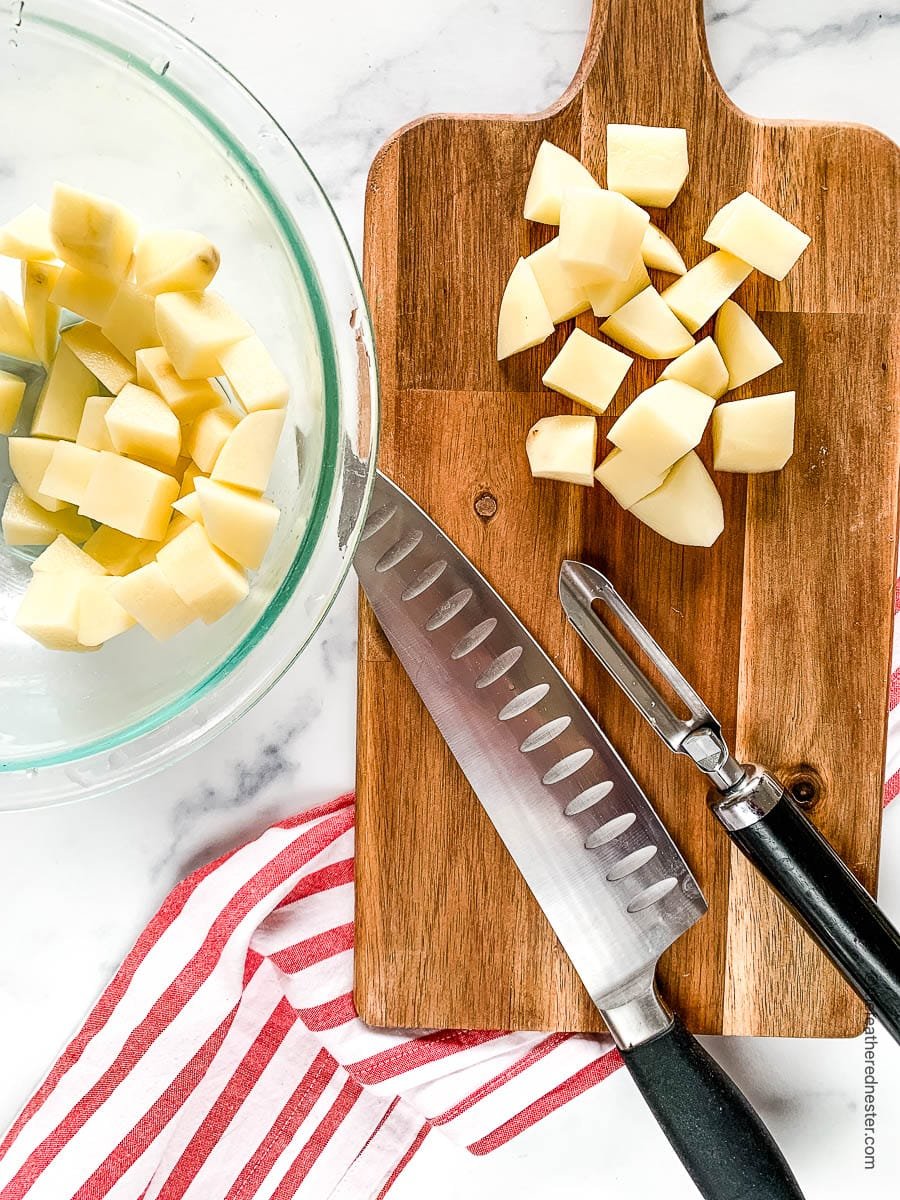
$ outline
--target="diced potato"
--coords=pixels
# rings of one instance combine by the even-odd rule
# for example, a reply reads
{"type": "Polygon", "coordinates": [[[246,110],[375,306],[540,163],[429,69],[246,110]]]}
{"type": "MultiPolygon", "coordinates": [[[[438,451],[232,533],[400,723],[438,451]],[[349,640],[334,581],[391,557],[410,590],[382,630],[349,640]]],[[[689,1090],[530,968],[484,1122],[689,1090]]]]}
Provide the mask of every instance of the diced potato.
{"type": "Polygon", "coordinates": [[[203,523],[202,513],[198,495],[195,489],[188,494],[181,497],[173,503],[173,508],[179,513],[185,516],[191,521],[201,524],[203,523]]]}
{"type": "Polygon", "coordinates": [[[715,342],[712,337],[706,337],[668,364],[659,376],[660,380],[672,379],[681,381],[713,398],[718,399],[729,387],[728,371],[715,342]]]}
{"type": "Polygon", "coordinates": [[[57,512],[49,512],[29,498],[19,484],[13,484],[8,494],[2,517],[2,531],[6,544],[10,546],[23,545],[27,546],[50,545],[61,533],[77,544],[84,543],[92,533],[93,528],[89,520],[67,507],[57,512]]]}
{"type": "Polygon", "coordinates": [[[58,256],[65,262],[84,272],[117,281],[125,275],[131,260],[138,226],[132,215],[119,205],[105,198],[87,193],[57,182],[54,187],[50,213],[50,233],[58,256]]]}
{"type": "Polygon", "coordinates": [[[137,366],[137,381],[140,386],[156,391],[166,402],[180,422],[189,423],[202,413],[223,403],[222,393],[216,390],[207,379],[181,380],[162,346],[138,351],[136,356],[137,366]]]}
{"type": "Polygon", "coordinates": [[[64,502],[42,492],[41,485],[57,444],[55,440],[30,437],[10,437],[7,444],[10,468],[13,474],[27,496],[33,501],[50,512],[56,512],[67,506],[64,502]]]}
{"type": "Polygon", "coordinates": [[[184,379],[211,378],[219,373],[221,354],[227,347],[252,333],[250,326],[218,295],[208,292],[168,292],[156,297],[156,322],[161,341],[178,374],[184,379]]]}
{"type": "Polygon", "coordinates": [[[260,566],[275,530],[281,513],[278,507],[268,500],[198,476],[196,486],[205,528],[213,545],[244,567],[255,569],[260,566]]]}
{"type": "Polygon", "coordinates": [[[601,325],[601,332],[624,347],[650,359],[663,359],[674,358],[688,350],[694,344],[691,336],[664,301],[654,287],[650,286],[631,299],[601,325]]]}
{"type": "Polygon", "coordinates": [[[610,190],[621,193],[637,203],[658,208],[668,207],[678,194],[687,176],[689,168],[686,131],[681,128],[666,128],[621,124],[607,124],[607,185],[610,190]]]}
{"type": "Polygon", "coordinates": [[[593,487],[596,456],[597,424],[594,416],[573,416],[562,415],[542,418],[530,430],[526,439],[526,452],[532,477],[553,479],[589,487],[593,487]]]}
{"type": "Polygon", "coordinates": [[[629,508],[639,500],[658,488],[664,481],[667,471],[659,472],[649,470],[640,460],[615,447],[594,471],[595,478],[614,498],[624,508],[629,508]]]}
{"type": "Polygon", "coordinates": [[[42,493],[62,502],[73,504],[77,506],[81,504],[100,452],[74,443],[60,441],[55,443],[51,457],[41,483],[42,493]]]}
{"type": "Polygon", "coordinates": [[[554,324],[567,320],[589,309],[590,303],[586,290],[562,264],[559,258],[559,240],[558,236],[526,257],[526,261],[531,268],[554,324]]]}
{"type": "Polygon", "coordinates": [[[201,472],[208,474],[213,468],[217,458],[226,440],[239,421],[239,416],[225,405],[202,413],[185,432],[184,441],[184,449],[191,457],[201,472]]]}
{"type": "Polygon", "coordinates": [[[76,572],[68,573],[40,573],[32,577],[13,620],[16,626],[46,648],[53,650],[73,650],[79,648],[77,633],[80,585],[86,577],[76,572]]]}
{"type": "Polygon", "coordinates": [[[695,333],[701,327],[750,274],[752,267],[744,261],[723,250],[718,250],[708,256],[662,292],[662,298],[691,333],[695,333]]]}
{"type": "Polygon", "coordinates": [[[158,563],[153,561],[116,580],[111,589],[111,595],[132,617],[158,641],[165,641],[179,633],[196,619],[197,614],[182,601],[167,579],[158,563]]]}
{"type": "Polygon", "coordinates": [[[0,434],[9,434],[14,428],[25,392],[25,381],[18,376],[4,371],[0,371],[0,434]]]}
{"type": "Polygon", "coordinates": [[[734,389],[754,379],[782,363],[782,358],[753,320],[739,305],[732,301],[726,301],[717,314],[714,329],[714,337],[727,371],[729,389],[734,389]]]}
{"type": "Polygon", "coordinates": [[[658,489],[631,506],[630,511],[643,523],[670,541],[681,545],[707,547],[715,542],[724,529],[724,516],[722,502],[714,483],[696,453],[691,452],[672,467],[664,482],[658,489]]]}
{"type": "Polygon", "coordinates": [[[113,401],[114,396],[89,396],[85,403],[76,438],[76,443],[94,450],[107,450],[111,451],[115,449],[105,421],[106,414],[113,401]]]}
{"type": "Polygon", "coordinates": [[[214,547],[203,527],[193,523],[158,552],[157,560],[165,576],[181,599],[195,612],[205,624],[210,624],[222,617],[247,596],[249,587],[244,571],[235,563],[214,547]]]}
{"type": "Polygon", "coordinates": [[[650,285],[651,281],[642,258],[638,254],[627,276],[623,279],[610,279],[600,282],[589,283],[585,286],[594,315],[601,318],[609,316],[650,285]]]}
{"type": "Polygon", "coordinates": [[[31,205],[0,228],[0,254],[27,261],[41,261],[52,260],[57,256],[50,234],[49,223],[49,214],[37,205],[31,205]]]}
{"type": "Polygon", "coordinates": [[[226,347],[220,354],[220,365],[239,402],[247,412],[283,408],[288,404],[289,389],[286,378],[274,362],[263,344],[254,333],[226,347]]]}
{"type": "Polygon", "coordinates": [[[36,406],[31,431],[34,436],[59,438],[65,440],[74,441],[77,436],[87,398],[98,391],[97,380],[64,343],[60,343],[57,353],[36,406]]]}
{"type": "Polygon", "coordinates": [[[138,286],[145,292],[155,295],[165,292],[201,292],[210,284],[220,265],[220,252],[209,239],[198,233],[181,230],[161,230],[145,234],[139,242],[134,256],[134,273],[138,286]]]}
{"type": "Polygon", "coordinates": [[[117,293],[119,285],[115,282],[82,272],[71,266],[64,265],[61,271],[51,294],[51,301],[59,306],[96,325],[101,326],[117,293]]]}
{"type": "Polygon", "coordinates": [[[35,362],[38,356],[30,336],[26,316],[23,308],[4,293],[0,291],[0,353],[35,362]]]}
{"type": "Polygon", "coordinates": [[[105,525],[101,525],[84,543],[84,551],[106,570],[111,575],[119,576],[129,573],[137,564],[138,555],[145,544],[144,539],[136,538],[105,525]]]}
{"type": "Polygon", "coordinates": [[[567,191],[563,198],[560,217],[559,254],[561,263],[574,273],[581,283],[607,282],[611,279],[625,279],[640,256],[640,247],[649,219],[648,214],[619,193],[598,188],[576,188],[567,191]]]}
{"type": "Polygon", "coordinates": [[[204,474],[193,460],[185,470],[182,478],[179,499],[195,493],[195,481],[198,475],[204,474]]]}
{"type": "Polygon", "coordinates": [[[210,477],[216,481],[260,493],[267,487],[285,418],[285,410],[262,410],[247,414],[229,435],[216,459],[210,477]]]}
{"type": "Polygon", "coordinates": [[[66,536],[61,534],[32,562],[31,568],[34,573],[47,572],[81,572],[105,577],[106,571],[103,565],[71,541],[66,536]]]}
{"type": "Polygon", "coordinates": [[[547,141],[543,141],[536,156],[525,197],[524,208],[524,219],[542,223],[557,225],[560,221],[560,210],[564,192],[572,188],[599,187],[591,174],[576,157],[547,141]]]}
{"type": "Polygon", "coordinates": [[[758,473],[781,470],[794,453],[795,391],[778,393],[729,402],[718,406],[713,415],[714,470],[727,472],[758,473]]]}
{"type": "Polygon", "coordinates": [[[705,240],[745,261],[763,273],[777,280],[782,280],[811,241],[809,236],[749,192],[744,192],[721,208],[713,218],[704,236],[705,240]]]}
{"type": "Polygon", "coordinates": [[[43,363],[50,364],[55,353],[59,327],[60,308],[50,300],[50,296],[61,272],[58,266],[43,262],[24,262],[22,268],[23,305],[30,337],[36,352],[43,363]]]}
{"type": "Polygon", "coordinates": [[[105,417],[105,422],[114,446],[119,453],[134,456],[164,467],[173,467],[181,451],[181,428],[177,417],[161,397],[154,392],[133,384],[126,384],[110,406],[105,417]]]}
{"type": "Polygon", "coordinates": [[[611,442],[645,465],[649,471],[661,473],[699,444],[715,403],[712,398],[679,381],[667,380],[655,384],[640,394],[614,423],[608,434],[611,442]]]}
{"type": "Polygon", "coordinates": [[[79,592],[77,634],[79,645],[94,649],[136,625],[134,618],[124,609],[115,597],[117,580],[109,577],[93,577],[82,582],[79,592]]]}
{"type": "Polygon", "coordinates": [[[497,359],[501,361],[517,353],[542,343],[554,330],[553,321],[532,269],[525,258],[520,258],[513,269],[504,291],[499,310],[497,338],[497,359]]]}
{"type": "Polygon", "coordinates": [[[61,340],[106,389],[116,396],[126,384],[136,382],[136,370],[132,364],[108,339],[97,326],[89,322],[83,322],[64,330],[61,340]]]}
{"type": "MultiPolygon", "coordinates": [[[[545,386],[601,414],[608,408],[633,361],[629,356],[609,346],[579,329],[575,328],[541,379],[545,386]]],[[[212,478],[217,478],[218,463],[212,478]]]]}
{"type": "Polygon", "coordinates": [[[130,363],[135,364],[137,351],[160,345],[161,339],[157,331],[155,299],[139,290],[126,279],[120,286],[108,310],[101,326],[101,332],[130,363]]]}
{"type": "Polygon", "coordinates": [[[685,274],[687,269],[683,259],[677,248],[670,238],[654,224],[650,223],[645,232],[641,247],[641,252],[644,263],[648,267],[679,276],[685,274]]]}
{"type": "Polygon", "coordinates": [[[101,451],[79,510],[81,514],[138,538],[160,541],[165,536],[171,515],[171,505],[178,495],[179,487],[177,480],[150,466],[106,451],[101,451]]]}

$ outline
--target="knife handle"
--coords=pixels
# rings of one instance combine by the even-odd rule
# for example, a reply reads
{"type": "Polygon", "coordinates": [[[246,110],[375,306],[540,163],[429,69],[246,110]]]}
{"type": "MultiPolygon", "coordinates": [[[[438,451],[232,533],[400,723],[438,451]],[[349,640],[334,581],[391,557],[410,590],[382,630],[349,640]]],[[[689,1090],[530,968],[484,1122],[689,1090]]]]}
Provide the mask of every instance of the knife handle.
{"type": "Polygon", "coordinates": [[[743,828],[729,828],[729,835],[795,915],[849,983],[895,1039],[900,1043],[900,933],[786,791],[767,813],[743,828]]]}
{"type": "Polygon", "coordinates": [[[791,1170],[770,1133],[739,1088],[686,1029],[676,1015],[668,1029],[649,1040],[620,1051],[625,1064],[657,1120],[705,1200],[803,1200],[803,1195],[791,1170]]]}

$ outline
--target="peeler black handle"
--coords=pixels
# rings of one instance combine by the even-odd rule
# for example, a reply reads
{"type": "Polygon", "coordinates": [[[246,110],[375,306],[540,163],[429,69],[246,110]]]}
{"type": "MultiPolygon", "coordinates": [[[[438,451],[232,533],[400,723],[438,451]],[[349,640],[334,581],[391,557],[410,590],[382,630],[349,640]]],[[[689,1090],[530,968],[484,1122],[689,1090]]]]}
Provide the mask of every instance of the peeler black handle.
{"type": "Polygon", "coordinates": [[[786,791],[772,808],[757,820],[741,828],[728,828],[731,838],[765,878],[893,1037],[900,1043],[900,933],[786,791]]]}

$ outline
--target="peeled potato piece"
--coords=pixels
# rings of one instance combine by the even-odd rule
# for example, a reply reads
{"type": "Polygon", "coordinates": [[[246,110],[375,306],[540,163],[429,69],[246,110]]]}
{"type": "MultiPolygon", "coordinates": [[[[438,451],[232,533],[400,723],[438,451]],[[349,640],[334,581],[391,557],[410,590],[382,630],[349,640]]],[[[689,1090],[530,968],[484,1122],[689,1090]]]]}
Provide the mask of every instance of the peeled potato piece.
{"type": "Polygon", "coordinates": [[[503,294],[499,311],[497,339],[497,357],[499,362],[514,354],[542,343],[555,330],[549,311],[534,274],[526,259],[520,258],[513,269],[503,294]]]}
{"type": "Polygon", "coordinates": [[[162,398],[151,391],[133,384],[127,384],[116,397],[106,413],[105,422],[114,446],[119,453],[137,457],[167,468],[173,467],[181,451],[181,430],[178,419],[162,398]]]}
{"type": "Polygon", "coordinates": [[[679,276],[685,274],[687,269],[683,259],[677,248],[670,238],[655,225],[650,223],[645,232],[641,247],[641,253],[644,263],[648,267],[679,276]]]}
{"type": "Polygon", "coordinates": [[[98,326],[102,325],[119,288],[116,282],[98,277],[78,270],[72,266],[64,265],[57,279],[50,297],[53,303],[98,326]]]}
{"type": "Polygon", "coordinates": [[[607,129],[607,186],[612,190],[621,193],[639,204],[661,208],[668,207],[678,194],[688,174],[687,134],[684,129],[621,124],[608,124],[607,129]]]}
{"type": "Polygon", "coordinates": [[[659,380],[671,379],[681,381],[713,398],[717,399],[729,388],[729,378],[728,371],[713,337],[706,337],[668,364],[660,374],[659,380]]]}
{"type": "Polygon", "coordinates": [[[260,493],[267,487],[285,418],[285,410],[260,410],[246,415],[228,436],[217,457],[210,476],[213,480],[260,493]]]}
{"type": "Polygon", "coordinates": [[[36,352],[43,363],[49,364],[54,356],[58,334],[60,311],[58,306],[51,301],[50,297],[60,273],[60,267],[44,262],[24,262],[22,268],[23,306],[30,336],[36,352]]]}
{"type": "Polygon", "coordinates": [[[202,413],[223,404],[223,395],[206,379],[182,380],[177,373],[164,348],[160,346],[136,351],[137,382],[139,386],[153,390],[161,396],[180,422],[191,423],[202,413]]]}
{"type": "Polygon", "coordinates": [[[536,478],[547,478],[592,487],[594,482],[593,474],[596,457],[597,423],[593,416],[561,416],[542,417],[530,430],[526,439],[526,451],[532,476],[536,478]]]}
{"type": "Polygon", "coordinates": [[[566,190],[575,187],[599,187],[591,174],[576,157],[547,141],[543,141],[535,158],[524,202],[524,219],[547,224],[559,224],[562,198],[566,190]]]}
{"type": "Polygon", "coordinates": [[[280,517],[279,508],[268,500],[198,476],[196,484],[204,526],[214,546],[243,566],[252,569],[260,567],[280,517]]]}
{"type": "Polygon", "coordinates": [[[78,600],[77,639],[81,646],[94,649],[136,625],[134,617],[123,608],[114,595],[117,582],[114,578],[105,576],[81,579],[78,600]]]}
{"type": "Polygon", "coordinates": [[[28,327],[27,319],[23,308],[4,293],[0,291],[0,353],[13,357],[33,361],[38,358],[28,327]]]}
{"type": "Polygon", "coordinates": [[[203,523],[202,513],[198,496],[195,489],[188,494],[180,497],[173,504],[173,508],[179,513],[185,516],[190,520],[199,524],[203,523]]]}
{"type": "Polygon", "coordinates": [[[58,183],[54,186],[50,214],[50,233],[58,256],[65,262],[84,272],[117,281],[125,275],[131,260],[137,229],[135,218],[119,205],[108,199],[58,183]]]}
{"type": "Polygon", "coordinates": [[[26,386],[25,381],[18,376],[4,371],[0,371],[0,434],[9,434],[15,425],[24,395],[26,386]]]}
{"type": "Polygon", "coordinates": [[[631,299],[649,286],[651,282],[642,257],[637,255],[629,272],[623,280],[610,279],[585,285],[591,308],[595,316],[602,318],[610,315],[618,310],[631,299]]]}
{"type": "Polygon", "coordinates": [[[92,374],[110,393],[117,394],[129,383],[134,383],[136,379],[136,368],[108,339],[96,325],[86,321],[70,327],[63,332],[62,341],[92,374]]]}
{"type": "Polygon", "coordinates": [[[0,254],[28,261],[42,261],[51,260],[56,257],[56,251],[50,235],[49,214],[37,205],[32,205],[0,227],[0,254]]]}
{"type": "Polygon", "coordinates": [[[101,332],[130,363],[134,364],[139,350],[160,345],[161,339],[157,330],[155,299],[125,279],[121,284],[108,310],[101,326],[101,332]]]}
{"type": "Polygon", "coordinates": [[[655,384],[640,394],[614,423],[607,436],[612,443],[642,463],[651,472],[663,472],[700,442],[715,403],[712,398],[679,381],[667,380],[655,384]]]}
{"type": "Polygon", "coordinates": [[[50,512],[57,512],[66,507],[65,502],[42,492],[41,485],[57,444],[54,439],[29,437],[9,437],[7,446],[10,468],[17,481],[28,498],[50,512]]]}
{"type": "Polygon", "coordinates": [[[710,255],[665,289],[662,293],[663,300],[691,333],[696,332],[750,274],[752,266],[722,249],[710,255]]]}
{"type": "Polygon", "coordinates": [[[583,283],[626,279],[640,253],[641,242],[649,220],[648,214],[625,197],[615,192],[594,187],[568,189],[563,196],[560,217],[559,248],[560,262],[583,283]]]}
{"type": "Polygon", "coordinates": [[[93,530],[91,522],[68,507],[56,512],[49,512],[29,498],[19,484],[14,484],[10,489],[2,515],[2,531],[6,544],[10,546],[50,545],[61,533],[77,544],[86,542],[93,530]]]}
{"type": "Polygon", "coordinates": [[[77,436],[87,398],[98,391],[97,381],[91,373],[64,343],[60,343],[42,392],[36,405],[31,428],[32,435],[74,441],[77,436]]]}
{"type": "Polygon", "coordinates": [[[78,572],[68,573],[39,573],[33,576],[24,594],[14,619],[16,626],[46,648],[54,650],[74,650],[79,648],[77,633],[80,584],[78,572]]]}
{"type": "Polygon", "coordinates": [[[158,641],[165,641],[180,632],[194,621],[197,615],[178,595],[157,562],[153,561],[116,580],[111,589],[112,596],[130,615],[158,641]]]}
{"type": "Polygon", "coordinates": [[[164,292],[203,291],[214,278],[220,264],[220,252],[209,239],[198,233],[181,230],[161,230],[146,234],[138,243],[134,257],[134,275],[139,288],[149,294],[156,295],[164,292]]]}
{"type": "Polygon", "coordinates": [[[78,506],[82,503],[86,489],[99,457],[98,451],[73,443],[60,441],[53,444],[54,448],[41,483],[42,493],[60,501],[78,506]]]}
{"type": "Polygon", "coordinates": [[[138,555],[145,543],[141,540],[102,524],[84,543],[84,552],[97,562],[109,575],[120,576],[126,574],[136,566],[138,555]]]}
{"type": "Polygon", "coordinates": [[[789,391],[729,402],[718,406],[714,412],[712,426],[715,470],[728,472],[759,473],[781,470],[793,454],[795,414],[795,392],[789,391]]]}
{"type": "Polygon", "coordinates": [[[77,571],[98,576],[106,576],[105,567],[64,535],[60,534],[31,564],[32,573],[49,572],[77,571]]]}
{"type": "Polygon", "coordinates": [[[551,320],[556,324],[569,319],[587,310],[591,306],[586,290],[562,264],[559,257],[559,240],[558,236],[527,257],[526,261],[531,268],[548,309],[551,320]]]}
{"type": "Polygon", "coordinates": [[[681,545],[707,547],[715,542],[724,529],[724,516],[722,502],[714,483],[699,457],[692,451],[673,466],[660,487],[631,506],[629,511],[647,526],[668,540],[681,545]]]}
{"type": "Polygon", "coordinates": [[[667,473],[650,470],[637,458],[615,447],[594,471],[595,478],[614,498],[624,508],[629,508],[639,500],[662,485],[667,473]]]}
{"type": "Polygon", "coordinates": [[[753,320],[739,305],[732,301],[726,301],[717,314],[714,329],[714,336],[728,373],[728,389],[734,389],[781,364],[782,358],[753,320]]]}
{"type": "Polygon", "coordinates": [[[252,333],[250,326],[218,295],[208,292],[171,292],[158,295],[155,302],[156,324],[161,342],[179,375],[184,379],[207,379],[219,374],[221,352],[229,346],[252,333]]]}
{"type": "Polygon", "coordinates": [[[165,536],[171,515],[171,506],[179,491],[178,481],[154,468],[106,451],[100,451],[79,511],[83,515],[135,537],[151,540],[160,540],[165,536]]]}
{"type": "Polygon", "coordinates": [[[157,561],[167,579],[181,599],[195,612],[206,625],[221,618],[247,596],[249,587],[244,571],[212,545],[204,527],[192,523],[157,553],[157,561]]]}
{"type": "Polygon", "coordinates": [[[763,273],[777,280],[782,280],[811,241],[809,236],[749,192],[744,192],[721,208],[713,218],[704,236],[704,240],[744,260],[763,273]]]}
{"type": "Polygon", "coordinates": [[[91,449],[114,451],[115,448],[106,425],[105,417],[113,401],[114,396],[91,396],[86,399],[76,438],[76,444],[85,446],[91,449]]]}
{"type": "Polygon", "coordinates": [[[218,456],[228,437],[239,421],[239,415],[224,405],[201,413],[193,422],[186,432],[183,445],[183,449],[192,459],[201,472],[208,473],[213,469],[218,456]]]}
{"type": "Polygon", "coordinates": [[[262,342],[254,333],[226,347],[220,354],[220,365],[239,402],[247,412],[283,408],[287,405],[289,392],[286,378],[274,362],[262,342]]]}
{"type": "Polygon", "coordinates": [[[542,382],[545,386],[602,414],[610,404],[629,369],[633,361],[630,357],[575,328],[543,376],[542,382]]]}
{"type": "Polygon", "coordinates": [[[653,286],[644,289],[609,317],[601,326],[601,332],[624,347],[650,359],[663,359],[674,358],[688,350],[694,344],[691,336],[663,300],[653,286]]]}

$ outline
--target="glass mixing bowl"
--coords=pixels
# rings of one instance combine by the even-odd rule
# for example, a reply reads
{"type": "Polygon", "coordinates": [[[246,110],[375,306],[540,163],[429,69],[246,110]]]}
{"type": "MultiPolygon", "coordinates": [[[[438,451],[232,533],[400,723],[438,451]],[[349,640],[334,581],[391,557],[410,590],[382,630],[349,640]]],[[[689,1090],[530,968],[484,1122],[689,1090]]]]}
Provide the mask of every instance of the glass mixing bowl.
{"type": "MultiPolygon", "coordinates": [[[[164,645],[136,627],[90,655],[47,651],[11,624],[35,552],[0,546],[0,808],[20,808],[92,795],[134,780],[182,756],[239,716],[274,683],[299,654],[322,620],[350,566],[374,472],[377,393],[370,326],[358,274],[337,220],[313,175],[285,133],[233,77],[191,42],[136,7],[108,0],[30,0],[14,7],[0,38],[0,111],[6,114],[0,170],[0,221],[32,203],[47,204],[55,179],[113,197],[133,210],[144,225],[199,229],[218,243],[223,263],[213,287],[250,321],[290,381],[291,399],[269,492],[282,511],[279,527],[247,600],[211,627],[196,623],[164,645]]],[[[18,263],[0,259],[0,288],[19,296],[18,263]]],[[[0,438],[0,505],[11,481],[4,439],[0,438]]]]}

